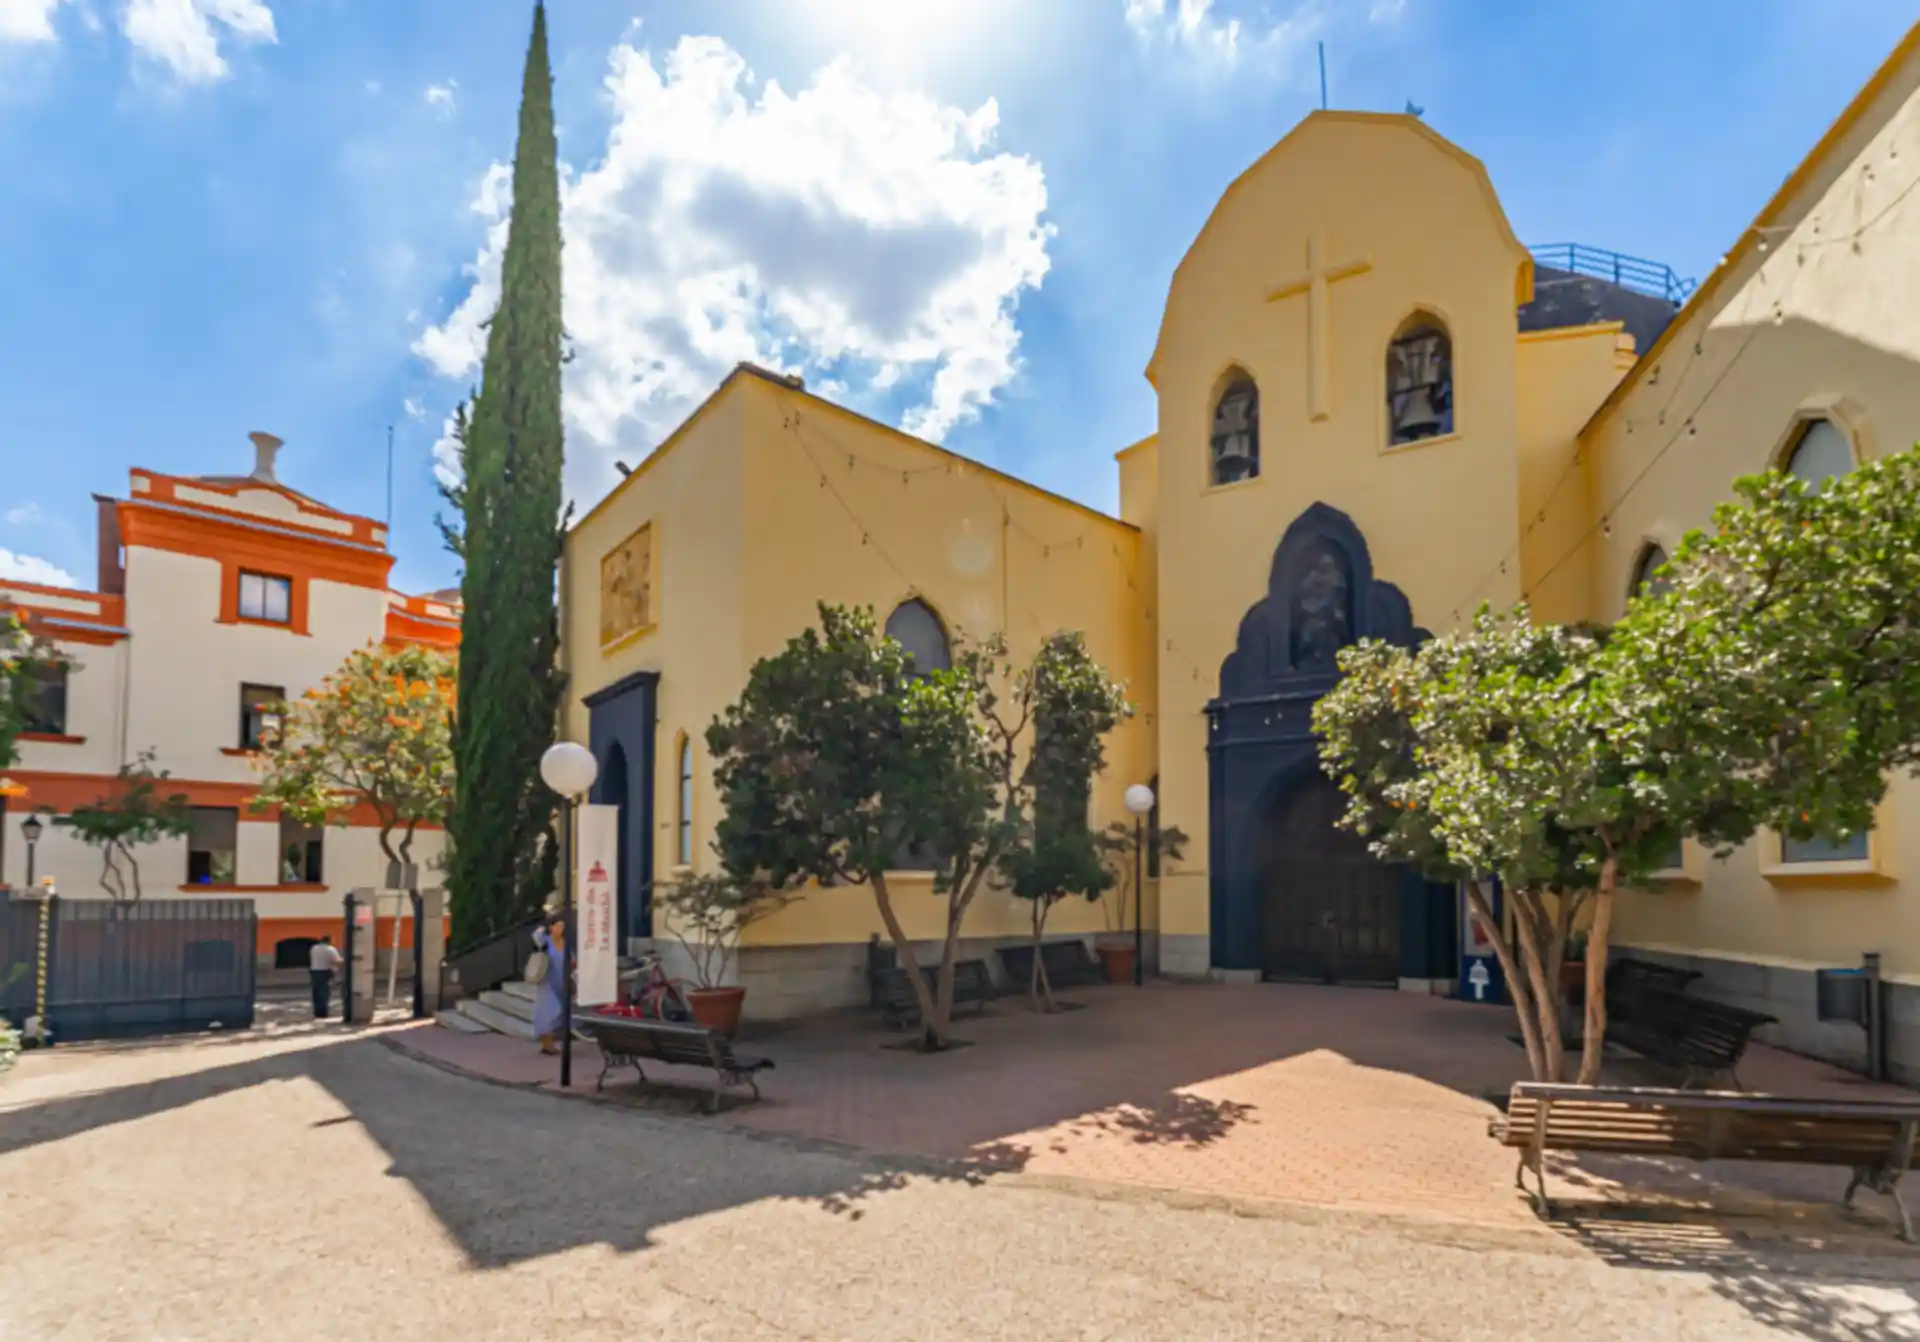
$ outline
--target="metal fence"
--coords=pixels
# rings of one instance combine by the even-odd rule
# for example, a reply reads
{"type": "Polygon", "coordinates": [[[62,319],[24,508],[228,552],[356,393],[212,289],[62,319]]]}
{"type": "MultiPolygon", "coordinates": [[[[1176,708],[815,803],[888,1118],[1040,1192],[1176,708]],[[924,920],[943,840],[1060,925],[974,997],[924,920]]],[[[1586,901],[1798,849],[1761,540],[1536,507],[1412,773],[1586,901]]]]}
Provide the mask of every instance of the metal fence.
{"type": "Polygon", "coordinates": [[[1664,299],[1677,305],[1685,301],[1696,286],[1695,280],[1682,278],[1666,264],[1577,243],[1558,243],[1531,247],[1530,252],[1538,264],[1571,273],[1606,280],[1621,287],[1664,299]]]}
{"type": "MultiPolygon", "coordinates": [[[[48,916],[46,1023],[56,1042],[199,1029],[218,1024],[228,1028],[250,1028],[254,1009],[256,912],[250,900],[169,900],[130,905],[54,898],[48,916]]],[[[34,1010],[40,913],[37,902],[8,900],[0,908],[0,974],[12,977],[0,1001],[16,1022],[34,1010]],[[25,963],[24,975],[7,967],[25,963]]]]}

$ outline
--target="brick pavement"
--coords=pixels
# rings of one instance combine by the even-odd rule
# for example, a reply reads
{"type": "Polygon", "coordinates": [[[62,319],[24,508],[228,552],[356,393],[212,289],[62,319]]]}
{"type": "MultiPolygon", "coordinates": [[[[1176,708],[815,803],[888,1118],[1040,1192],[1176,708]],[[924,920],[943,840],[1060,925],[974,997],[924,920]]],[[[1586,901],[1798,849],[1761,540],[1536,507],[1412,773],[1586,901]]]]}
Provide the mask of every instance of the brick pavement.
{"type": "MultiPolygon", "coordinates": [[[[1486,1137],[1491,1102],[1526,1072],[1511,1010],[1389,992],[1304,986],[1152,984],[1145,988],[1103,987],[1066,994],[1085,1009],[1038,1017],[1014,1002],[956,1024],[955,1034],[972,1045],[934,1058],[886,1047],[894,1038],[868,1020],[836,1016],[742,1045],[776,1060],[762,1104],[731,1106],[722,1121],[764,1132],[830,1140],[897,1154],[966,1160],[984,1171],[1014,1171],[1168,1190],[1518,1226],[1535,1225],[1530,1208],[1513,1187],[1514,1157],[1486,1137]]],[[[1771,1215],[1829,1213],[1846,1179],[1839,1172],[1720,1163],[1710,1167],[1624,1158],[1582,1158],[1549,1177],[1556,1199],[1707,1202],[1722,1211],[1766,1206],[1771,1215]]],[[[558,1073],[529,1043],[423,1027],[388,1036],[410,1051],[499,1080],[552,1086],[558,1073]]],[[[1879,1089],[1822,1064],[1756,1046],[1741,1071],[1754,1090],[1807,1095],[1867,1095],[1879,1089]]],[[[575,1058],[575,1088],[590,1091],[601,1064],[592,1045],[580,1045],[575,1058]]],[[[686,1096],[640,1097],[628,1073],[612,1092],[653,1107],[695,1108],[686,1096]]],[[[706,1079],[689,1073],[673,1078],[700,1087],[706,1079]]]]}

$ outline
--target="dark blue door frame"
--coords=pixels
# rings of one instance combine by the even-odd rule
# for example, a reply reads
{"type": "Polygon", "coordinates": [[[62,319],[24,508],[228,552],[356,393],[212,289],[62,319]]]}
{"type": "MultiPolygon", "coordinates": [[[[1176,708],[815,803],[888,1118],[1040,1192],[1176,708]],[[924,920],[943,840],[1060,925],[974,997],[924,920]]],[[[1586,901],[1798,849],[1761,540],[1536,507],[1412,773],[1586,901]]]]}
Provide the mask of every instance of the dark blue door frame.
{"type": "Polygon", "coordinates": [[[589,747],[602,770],[590,800],[623,806],[620,836],[620,931],[623,955],[627,938],[652,936],[652,875],[654,868],[655,757],[659,671],[642,671],[631,674],[587,696],[583,701],[589,712],[589,747]],[[624,761],[624,777],[614,775],[624,761]]]}
{"type": "MultiPolygon", "coordinates": [[[[1397,586],[1375,579],[1369,548],[1350,516],[1323,503],[1312,504],[1288,527],[1273,556],[1266,593],[1242,618],[1234,649],[1221,665],[1219,693],[1208,705],[1210,926],[1212,966],[1227,971],[1258,972],[1262,965],[1261,921],[1265,896],[1258,867],[1259,835],[1281,797],[1321,770],[1311,716],[1313,706],[1339,679],[1332,655],[1339,647],[1367,637],[1413,648],[1430,635],[1413,623],[1410,603],[1397,586]]],[[[1400,977],[1419,979],[1450,977],[1453,954],[1451,897],[1406,871],[1402,878],[1400,977]]]]}

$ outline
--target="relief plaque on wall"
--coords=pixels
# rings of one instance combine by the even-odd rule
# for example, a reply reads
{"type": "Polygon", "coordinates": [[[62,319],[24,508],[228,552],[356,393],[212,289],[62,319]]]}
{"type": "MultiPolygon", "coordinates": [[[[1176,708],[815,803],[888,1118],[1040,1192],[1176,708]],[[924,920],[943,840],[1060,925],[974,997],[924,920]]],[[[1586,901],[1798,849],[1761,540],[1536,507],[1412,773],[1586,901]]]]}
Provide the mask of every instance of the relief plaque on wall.
{"type": "Polygon", "coordinates": [[[640,527],[602,557],[600,576],[600,642],[605,646],[653,624],[653,556],[650,523],[640,527]]]}

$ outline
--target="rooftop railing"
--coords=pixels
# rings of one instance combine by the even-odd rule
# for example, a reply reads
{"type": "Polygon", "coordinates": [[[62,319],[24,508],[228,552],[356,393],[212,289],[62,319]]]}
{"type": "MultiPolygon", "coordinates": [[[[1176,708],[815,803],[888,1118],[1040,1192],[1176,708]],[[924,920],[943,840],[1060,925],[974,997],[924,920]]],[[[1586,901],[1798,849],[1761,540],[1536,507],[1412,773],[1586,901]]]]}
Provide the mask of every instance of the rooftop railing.
{"type": "Polygon", "coordinates": [[[1696,280],[1681,278],[1669,265],[1578,243],[1559,243],[1529,248],[1538,265],[1607,281],[1633,291],[1664,299],[1677,305],[1685,301],[1696,287],[1696,280]]]}

